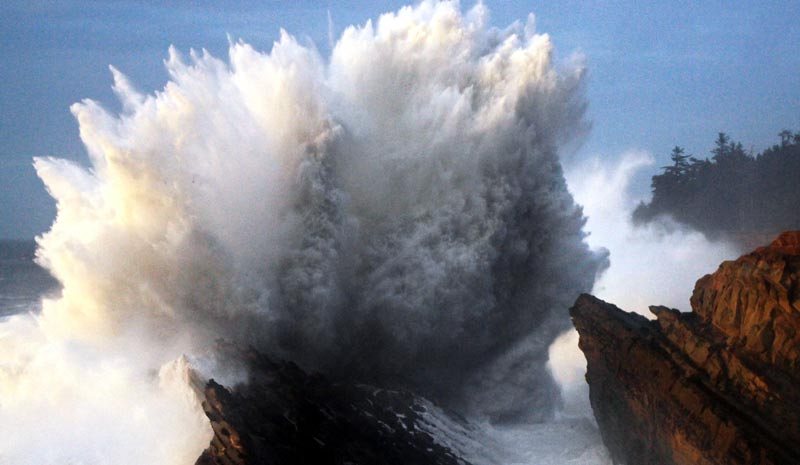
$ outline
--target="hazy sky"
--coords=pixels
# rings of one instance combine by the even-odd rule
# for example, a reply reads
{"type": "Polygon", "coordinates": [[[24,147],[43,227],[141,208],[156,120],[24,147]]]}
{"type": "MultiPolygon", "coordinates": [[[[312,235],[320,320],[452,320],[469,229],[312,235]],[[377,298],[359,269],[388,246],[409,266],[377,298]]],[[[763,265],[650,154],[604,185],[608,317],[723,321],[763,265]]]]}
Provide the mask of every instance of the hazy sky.
{"type": "MultiPolygon", "coordinates": [[[[676,143],[698,156],[707,156],[716,133],[723,130],[757,151],[776,142],[780,129],[800,130],[800,1],[707,2],[567,1],[513,1],[485,0],[496,26],[504,27],[514,20],[524,20],[529,12],[536,14],[538,31],[550,33],[563,60],[575,51],[584,54],[590,71],[587,94],[592,131],[578,152],[568,158],[573,164],[592,154],[613,159],[628,150],[649,150],[662,162],[676,143]]],[[[294,35],[312,40],[324,55],[328,50],[328,11],[337,36],[348,24],[359,23],[404,5],[402,1],[175,1],[5,0],[0,9],[0,238],[32,237],[48,228],[55,210],[31,166],[32,156],[51,155],[85,161],[85,155],[68,105],[83,98],[97,99],[110,108],[117,108],[111,92],[110,63],[128,75],[141,91],[160,89],[167,80],[162,63],[170,43],[186,52],[190,47],[207,49],[217,56],[226,57],[229,34],[268,51],[281,26],[294,35]]],[[[645,175],[638,182],[638,189],[645,190],[649,181],[645,175]]]]}

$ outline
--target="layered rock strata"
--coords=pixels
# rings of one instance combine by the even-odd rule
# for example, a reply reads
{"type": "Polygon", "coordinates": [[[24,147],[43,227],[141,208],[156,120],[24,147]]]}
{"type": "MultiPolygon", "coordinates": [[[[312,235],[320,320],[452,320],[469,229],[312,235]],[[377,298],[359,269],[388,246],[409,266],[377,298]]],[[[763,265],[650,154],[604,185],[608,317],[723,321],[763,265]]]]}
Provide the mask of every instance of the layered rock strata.
{"type": "Polygon", "coordinates": [[[689,465],[800,464],[800,264],[800,232],[787,232],[771,244],[733,261],[723,263],[716,272],[699,279],[691,299],[692,312],[686,313],[663,307],[650,307],[654,320],[621,310],[592,296],[582,295],[571,310],[573,321],[580,335],[580,346],[587,358],[587,374],[591,403],[604,440],[616,463],[632,465],[689,465]]]}

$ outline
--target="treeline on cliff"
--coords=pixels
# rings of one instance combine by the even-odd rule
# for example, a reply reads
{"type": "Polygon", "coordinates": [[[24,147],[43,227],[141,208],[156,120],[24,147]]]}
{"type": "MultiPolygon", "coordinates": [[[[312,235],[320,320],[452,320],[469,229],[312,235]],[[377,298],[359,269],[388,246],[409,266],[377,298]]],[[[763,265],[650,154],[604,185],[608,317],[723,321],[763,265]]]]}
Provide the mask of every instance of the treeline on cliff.
{"type": "Polygon", "coordinates": [[[671,153],[672,163],[659,174],[652,177],[652,201],[638,205],[633,214],[634,223],[640,224],[653,221],[665,214],[713,239],[722,238],[745,242],[751,239],[791,229],[800,229],[800,134],[784,130],[779,134],[780,142],[758,154],[745,150],[740,142],[734,142],[724,133],[719,133],[710,159],[699,159],[685,153],[683,148],[676,146],[671,153]]]}

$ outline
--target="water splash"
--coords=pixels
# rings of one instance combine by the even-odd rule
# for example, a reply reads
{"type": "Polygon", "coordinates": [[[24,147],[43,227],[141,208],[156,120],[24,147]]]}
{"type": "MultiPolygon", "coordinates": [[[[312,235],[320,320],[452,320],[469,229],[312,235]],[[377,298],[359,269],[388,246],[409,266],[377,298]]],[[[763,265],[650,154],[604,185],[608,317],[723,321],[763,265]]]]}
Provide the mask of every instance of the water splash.
{"type": "MultiPolygon", "coordinates": [[[[284,32],[268,54],[239,41],[231,44],[227,63],[204,52],[191,52],[188,60],[171,48],[165,64],[171,79],[161,91],[146,96],[113,67],[114,89],[124,109],[114,116],[90,99],[72,106],[92,166],[87,168],[62,159],[37,159],[34,166],[57,203],[57,217],[50,231],[39,238],[38,260],[63,284],[61,296],[43,301],[41,314],[3,323],[0,381],[3,391],[26,397],[0,400],[4,423],[34,431],[51,410],[50,436],[29,435],[53,446],[38,463],[189,463],[209,439],[195,402],[163,380],[177,370],[161,368],[184,354],[198,354],[220,337],[252,345],[336,377],[410,388],[466,413],[496,420],[550,417],[559,394],[545,368],[550,343],[569,323],[566,310],[580,291],[588,291],[605,263],[604,253],[592,253],[584,241],[582,212],[567,191],[557,155],[558,146],[583,132],[582,67],[555,68],[549,36],[534,34],[531,22],[501,30],[488,27],[488,10],[480,4],[463,14],[457,3],[427,1],[344,31],[327,59],[284,32]],[[146,458],[132,438],[160,444],[146,458]],[[66,438],[55,433],[61,429],[82,432],[66,438]],[[172,461],[164,460],[158,451],[175,453],[172,461]],[[99,437],[91,429],[108,424],[99,437]]],[[[3,443],[0,457],[20,464],[32,442],[3,443]]]]}

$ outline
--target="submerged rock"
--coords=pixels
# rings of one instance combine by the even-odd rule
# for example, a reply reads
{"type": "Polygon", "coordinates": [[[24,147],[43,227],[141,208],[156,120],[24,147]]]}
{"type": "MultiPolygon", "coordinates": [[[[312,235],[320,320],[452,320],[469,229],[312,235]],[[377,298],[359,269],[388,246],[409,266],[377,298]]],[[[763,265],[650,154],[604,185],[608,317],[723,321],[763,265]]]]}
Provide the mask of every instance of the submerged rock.
{"type": "Polygon", "coordinates": [[[197,465],[258,465],[267,464],[286,465],[345,464],[394,465],[466,465],[451,449],[437,443],[428,431],[425,417],[429,405],[407,392],[380,389],[365,385],[349,385],[334,383],[319,375],[309,375],[293,363],[274,361],[261,353],[238,349],[228,346],[225,355],[244,362],[249,370],[249,382],[229,389],[211,379],[205,386],[203,407],[211,422],[214,433],[210,446],[197,461],[197,465]]]}
{"type": "Polygon", "coordinates": [[[685,313],[664,307],[651,307],[655,320],[621,310],[590,295],[582,295],[571,310],[573,321],[580,335],[580,346],[587,359],[587,374],[591,403],[604,441],[616,463],[632,465],[679,465],[800,464],[800,305],[800,231],[783,234],[769,246],[761,248],[734,261],[723,263],[716,272],[698,280],[691,301],[693,312],[685,313]]]}

